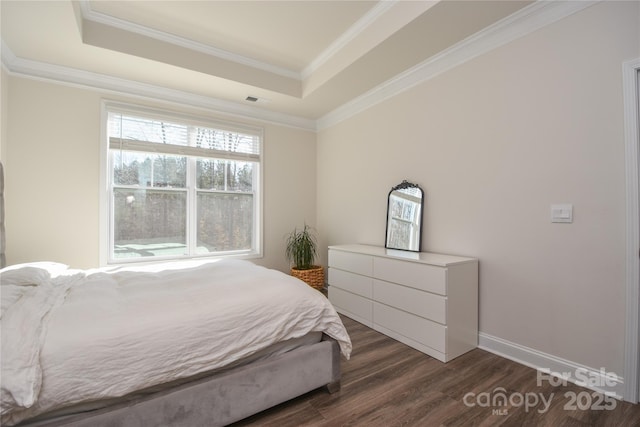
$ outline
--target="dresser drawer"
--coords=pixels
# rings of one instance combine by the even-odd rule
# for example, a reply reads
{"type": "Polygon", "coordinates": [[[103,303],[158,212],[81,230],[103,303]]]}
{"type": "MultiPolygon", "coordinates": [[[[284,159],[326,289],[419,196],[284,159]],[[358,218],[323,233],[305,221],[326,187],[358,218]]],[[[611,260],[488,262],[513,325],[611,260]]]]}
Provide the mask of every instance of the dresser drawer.
{"type": "Polygon", "coordinates": [[[478,346],[478,259],[425,252],[409,253],[376,246],[351,244],[329,247],[328,284],[329,299],[338,312],[443,362],[447,362],[478,346]]]}
{"type": "Polygon", "coordinates": [[[375,319],[374,329],[378,325],[402,335],[410,339],[434,349],[442,353],[446,353],[446,337],[447,327],[431,321],[385,305],[374,301],[373,310],[373,315],[375,319]]]}
{"type": "Polygon", "coordinates": [[[446,324],[446,314],[447,298],[442,296],[422,291],[416,289],[378,280],[374,280],[373,290],[374,300],[399,309],[442,324],[446,324]]]}
{"type": "Polygon", "coordinates": [[[442,295],[447,295],[447,268],[440,267],[405,261],[401,261],[385,258],[375,257],[373,263],[373,276],[379,279],[442,295]]]}
{"type": "Polygon", "coordinates": [[[373,279],[370,277],[352,273],[334,268],[328,268],[328,282],[330,286],[334,286],[353,293],[370,299],[373,298],[373,279]]]}
{"type": "Polygon", "coordinates": [[[372,300],[365,298],[330,285],[328,291],[328,296],[330,301],[337,311],[350,317],[366,325],[371,327],[373,315],[372,300]]]}
{"type": "Polygon", "coordinates": [[[328,266],[331,267],[367,276],[372,276],[373,270],[373,257],[368,255],[334,250],[329,250],[328,257],[328,266]]]}

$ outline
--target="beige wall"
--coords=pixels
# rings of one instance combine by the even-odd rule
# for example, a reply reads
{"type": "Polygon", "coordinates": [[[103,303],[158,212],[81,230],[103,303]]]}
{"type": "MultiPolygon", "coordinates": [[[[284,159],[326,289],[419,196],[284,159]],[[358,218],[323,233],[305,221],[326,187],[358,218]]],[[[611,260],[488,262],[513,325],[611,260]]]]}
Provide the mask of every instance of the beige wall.
{"type": "Polygon", "coordinates": [[[321,132],[318,137],[318,222],[324,247],[329,244],[364,243],[383,245],[387,192],[404,179],[420,184],[426,192],[423,250],[479,257],[480,263],[480,332],[595,368],[605,367],[608,371],[623,374],[625,269],[625,199],[622,83],[621,62],[639,57],[639,2],[606,3],[587,9],[471,61],[321,132]],[[550,205],[554,203],[574,204],[573,224],[550,223],[550,205]]]}
{"type": "Polygon", "coordinates": [[[7,260],[9,264],[31,261],[48,260],[67,263],[75,267],[87,267],[98,263],[98,240],[99,218],[97,214],[99,201],[100,97],[92,92],[16,78],[9,78],[7,141],[6,195],[7,260]]]}
{"type": "Polygon", "coordinates": [[[0,67],[0,161],[6,162],[6,131],[7,115],[8,87],[7,83],[8,81],[8,77],[3,67],[0,67]]]}
{"type": "MultiPolygon", "coordinates": [[[[423,234],[424,250],[474,256],[480,259],[480,327],[482,332],[595,368],[623,373],[625,252],[624,148],[622,124],[621,62],[640,56],[637,2],[602,3],[466,63],[316,135],[284,127],[265,124],[264,257],[256,262],[286,271],[283,251],[285,234],[306,222],[320,231],[322,260],[326,264],[326,245],[353,242],[383,245],[387,192],[404,178],[420,184],[426,191],[425,225],[423,234]],[[575,216],[573,224],[551,224],[548,217],[551,203],[573,203],[575,216]]],[[[8,263],[54,260],[82,268],[99,264],[100,103],[104,93],[9,76],[2,72],[2,156],[6,169],[6,207],[8,263]]]]}
{"type": "MultiPolygon", "coordinates": [[[[100,129],[101,103],[104,98],[127,101],[126,97],[107,96],[99,92],[15,77],[3,79],[3,91],[8,82],[6,130],[7,173],[6,188],[7,259],[9,264],[41,260],[59,261],[81,269],[96,266],[100,263],[99,207],[100,163],[100,129]]],[[[264,157],[264,257],[254,261],[272,268],[287,270],[288,265],[284,257],[284,236],[296,226],[300,226],[305,222],[315,226],[316,175],[315,170],[316,137],[314,133],[268,124],[245,122],[264,127],[265,142],[264,157]]],[[[145,102],[149,105],[219,118],[214,113],[177,106],[145,102]]],[[[129,101],[137,104],[141,101],[129,101]]]]}

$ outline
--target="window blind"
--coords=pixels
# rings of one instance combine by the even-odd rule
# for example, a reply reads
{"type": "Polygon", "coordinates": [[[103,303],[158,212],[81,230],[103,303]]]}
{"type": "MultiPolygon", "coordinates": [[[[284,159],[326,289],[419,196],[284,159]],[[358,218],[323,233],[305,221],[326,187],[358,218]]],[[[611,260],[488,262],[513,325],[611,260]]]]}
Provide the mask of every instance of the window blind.
{"type": "Polygon", "coordinates": [[[209,157],[245,161],[259,161],[261,150],[261,134],[257,131],[253,132],[249,129],[215,128],[185,121],[184,122],[170,118],[156,117],[152,118],[116,111],[110,111],[108,115],[108,128],[109,148],[114,149],[131,151],[160,153],[199,157],[209,157]]]}

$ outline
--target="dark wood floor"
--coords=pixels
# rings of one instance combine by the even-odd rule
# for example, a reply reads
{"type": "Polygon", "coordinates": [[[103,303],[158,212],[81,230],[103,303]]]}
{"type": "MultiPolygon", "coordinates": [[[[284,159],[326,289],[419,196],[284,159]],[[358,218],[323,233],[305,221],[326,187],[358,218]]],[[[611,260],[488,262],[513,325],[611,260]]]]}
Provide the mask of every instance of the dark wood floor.
{"type": "Polygon", "coordinates": [[[234,427],[251,426],[297,427],[302,426],[532,426],[604,426],[628,427],[640,426],[640,406],[616,400],[612,402],[601,400],[602,396],[570,383],[565,386],[554,386],[545,381],[539,386],[535,370],[479,349],[474,350],[445,364],[402,344],[344,316],[343,321],[352,339],[353,351],[350,361],[342,360],[342,389],[331,395],[321,388],[235,424],[234,427]],[[505,407],[499,400],[494,407],[485,398],[500,395],[500,386],[508,400],[505,407]],[[614,409],[572,409],[572,406],[592,408],[614,406],[614,409]],[[580,401],[571,398],[572,394],[579,397],[580,401]]]}

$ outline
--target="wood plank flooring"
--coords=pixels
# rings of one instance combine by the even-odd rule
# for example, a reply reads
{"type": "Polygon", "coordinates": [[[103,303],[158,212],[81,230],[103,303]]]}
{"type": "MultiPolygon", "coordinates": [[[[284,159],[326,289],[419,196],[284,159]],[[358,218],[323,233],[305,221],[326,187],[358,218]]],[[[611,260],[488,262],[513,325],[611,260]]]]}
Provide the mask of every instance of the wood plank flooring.
{"type": "Polygon", "coordinates": [[[253,426],[294,427],[365,426],[591,426],[640,427],[640,406],[617,400],[596,402],[602,397],[590,390],[569,383],[565,386],[554,386],[544,380],[539,387],[535,370],[482,350],[476,349],[445,364],[348,318],[343,316],[343,321],[352,339],[353,351],[350,361],[342,359],[342,386],[340,391],[330,395],[323,389],[316,390],[235,424],[232,427],[253,426]],[[500,395],[501,387],[507,399],[506,405],[496,400],[494,405],[486,399],[500,395]],[[577,409],[597,407],[598,403],[603,407],[616,406],[611,410],[577,409]],[[570,399],[572,395],[579,396],[578,400],[570,399]]]}

